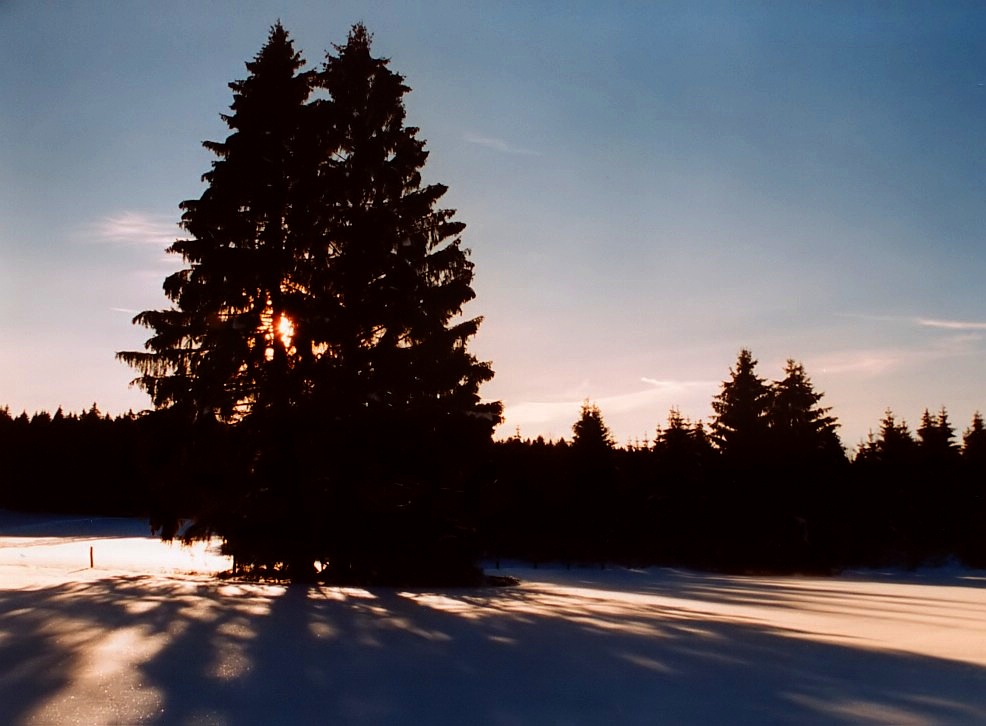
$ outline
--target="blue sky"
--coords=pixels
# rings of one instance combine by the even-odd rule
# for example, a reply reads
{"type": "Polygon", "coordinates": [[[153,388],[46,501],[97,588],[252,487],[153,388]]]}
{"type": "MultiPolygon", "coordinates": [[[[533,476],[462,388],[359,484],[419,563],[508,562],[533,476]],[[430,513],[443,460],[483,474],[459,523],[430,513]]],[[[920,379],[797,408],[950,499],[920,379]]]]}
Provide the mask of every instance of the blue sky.
{"type": "Polygon", "coordinates": [[[146,332],[129,324],[134,311],[165,306],[160,283],[181,262],[162,253],[177,233],[178,202],[199,196],[210,158],[199,142],[224,137],[230,89],[279,17],[311,65],[359,19],[375,34],[374,49],[407,78],[409,123],[420,127],[431,154],[424,178],[450,186],[445,201],[468,226],[464,237],[476,263],[476,299],[467,312],[486,317],[472,350],[493,363],[498,376],[483,393],[506,404],[506,434],[568,436],[582,399],[594,399],[620,441],[651,436],[672,405],[693,419],[708,419],[712,399],[742,346],[753,349],[762,376],[778,378],[785,358],[800,359],[842,423],[843,442],[853,448],[889,407],[915,427],[923,409],[946,406],[960,431],[986,402],[986,244],[986,5],[979,3],[629,3],[295,2],[270,3],[0,2],[0,383],[0,400],[14,411],[99,406],[114,413],[149,405],[113,352],[141,347],[146,332]]]}

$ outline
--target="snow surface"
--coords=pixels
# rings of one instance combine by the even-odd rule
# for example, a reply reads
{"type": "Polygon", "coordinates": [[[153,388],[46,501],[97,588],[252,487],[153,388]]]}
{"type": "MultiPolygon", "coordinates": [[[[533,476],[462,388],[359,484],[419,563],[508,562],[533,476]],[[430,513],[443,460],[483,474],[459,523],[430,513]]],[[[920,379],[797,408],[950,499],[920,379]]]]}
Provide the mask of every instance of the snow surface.
{"type": "Polygon", "coordinates": [[[986,724],[986,573],[957,570],[910,573],[862,573],[836,578],[729,577],[671,570],[505,568],[500,572],[523,579],[518,587],[420,591],[223,583],[210,575],[229,565],[213,546],[174,547],[147,537],[146,524],[127,520],[26,517],[0,512],[0,723],[5,724],[350,724],[986,724]]]}

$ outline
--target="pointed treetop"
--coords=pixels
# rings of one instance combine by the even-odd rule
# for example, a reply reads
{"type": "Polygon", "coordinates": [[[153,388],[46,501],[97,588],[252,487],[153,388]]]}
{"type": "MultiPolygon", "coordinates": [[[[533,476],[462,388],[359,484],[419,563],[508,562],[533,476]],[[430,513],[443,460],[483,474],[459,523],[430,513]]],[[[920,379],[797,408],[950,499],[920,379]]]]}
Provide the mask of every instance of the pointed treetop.
{"type": "MultiPolygon", "coordinates": [[[[347,37],[347,41],[344,45],[333,43],[332,48],[341,55],[345,55],[351,53],[358,53],[368,55],[373,42],[373,35],[367,28],[363,22],[359,21],[352,26],[347,37]]],[[[331,52],[326,55],[331,58],[331,52]]],[[[380,59],[386,62],[387,59],[380,59]]]]}
{"type": "Polygon", "coordinates": [[[359,47],[364,47],[368,49],[371,45],[373,36],[368,30],[363,22],[359,21],[353,25],[349,33],[347,41],[350,46],[359,47]]]}
{"type": "Polygon", "coordinates": [[[573,444],[579,448],[589,450],[610,450],[614,445],[614,441],[611,433],[604,421],[600,409],[586,398],[581,407],[579,420],[573,426],[573,444]]]}

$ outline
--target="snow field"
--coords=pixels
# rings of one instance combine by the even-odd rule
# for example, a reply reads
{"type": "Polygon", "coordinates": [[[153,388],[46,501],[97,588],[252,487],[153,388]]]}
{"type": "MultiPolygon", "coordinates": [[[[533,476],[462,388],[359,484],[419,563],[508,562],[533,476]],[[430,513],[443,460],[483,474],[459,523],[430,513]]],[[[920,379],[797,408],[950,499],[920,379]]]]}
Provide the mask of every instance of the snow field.
{"type": "Polygon", "coordinates": [[[102,519],[89,525],[14,524],[0,516],[0,724],[290,724],[294,723],[393,724],[986,724],[986,575],[977,572],[863,573],[837,578],[729,577],[670,570],[601,570],[508,568],[500,572],[521,578],[519,587],[417,591],[232,583],[210,576],[229,565],[212,547],[181,548],[136,535],[132,525],[102,519]]]}

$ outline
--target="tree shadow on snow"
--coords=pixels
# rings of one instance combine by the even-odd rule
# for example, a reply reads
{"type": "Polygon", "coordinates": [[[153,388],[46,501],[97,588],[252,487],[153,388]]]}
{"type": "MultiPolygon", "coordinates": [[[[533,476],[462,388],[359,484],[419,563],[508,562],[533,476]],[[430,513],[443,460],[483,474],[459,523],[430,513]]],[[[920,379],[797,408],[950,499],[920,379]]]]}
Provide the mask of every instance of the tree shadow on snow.
{"type": "MultiPolygon", "coordinates": [[[[660,594],[693,599],[690,609],[634,599],[635,588],[605,592],[605,579],[582,581],[575,574],[558,585],[531,583],[518,587],[434,592],[222,583],[205,579],[117,578],[0,593],[0,722],[13,724],[54,721],[247,724],[292,723],[510,724],[797,723],[986,723],[986,669],[953,661],[815,641],[806,633],[769,627],[740,617],[727,619],[694,605],[694,599],[712,601],[716,588],[697,577],[665,578],[660,594]]],[[[748,597],[741,589],[723,597],[748,597]]]]}

